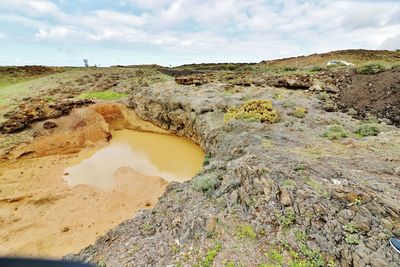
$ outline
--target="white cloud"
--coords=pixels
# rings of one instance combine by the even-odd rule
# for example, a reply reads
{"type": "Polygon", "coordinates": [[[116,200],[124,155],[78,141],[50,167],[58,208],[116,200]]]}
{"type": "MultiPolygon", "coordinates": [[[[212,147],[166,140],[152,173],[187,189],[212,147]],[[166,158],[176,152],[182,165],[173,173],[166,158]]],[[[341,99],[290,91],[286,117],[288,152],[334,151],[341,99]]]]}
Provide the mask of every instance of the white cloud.
{"type": "Polygon", "coordinates": [[[382,44],[378,47],[382,49],[395,50],[400,49],[400,34],[397,35],[393,37],[387,38],[384,42],[380,43],[382,44]]]}
{"type": "Polygon", "coordinates": [[[397,46],[400,32],[400,3],[396,1],[348,1],[342,0],[334,1],[312,0],[308,1],[290,0],[159,0],[120,0],[118,3],[126,7],[124,12],[108,9],[95,10],[84,12],[67,12],[50,0],[0,0],[0,9],[5,11],[0,20],[13,21],[36,29],[35,38],[44,41],[76,43],[89,42],[113,42],[128,45],[134,44],[157,47],[161,49],[200,58],[202,54],[226,56],[228,62],[230,56],[240,54],[241,58],[258,61],[269,58],[316,52],[321,52],[335,49],[392,47],[397,46]]]}
{"type": "Polygon", "coordinates": [[[5,38],[5,34],[1,32],[0,33],[0,40],[3,40],[5,38]]]}

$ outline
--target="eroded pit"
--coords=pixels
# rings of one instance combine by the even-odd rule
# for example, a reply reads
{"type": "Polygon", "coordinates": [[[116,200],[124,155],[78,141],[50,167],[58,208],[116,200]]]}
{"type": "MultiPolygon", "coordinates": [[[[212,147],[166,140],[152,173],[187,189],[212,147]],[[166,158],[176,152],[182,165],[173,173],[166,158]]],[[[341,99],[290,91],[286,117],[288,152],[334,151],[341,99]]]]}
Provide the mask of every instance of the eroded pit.
{"type": "Polygon", "coordinates": [[[139,210],[153,207],[165,190],[170,181],[189,181],[201,168],[204,157],[204,151],[190,140],[177,136],[138,118],[135,113],[120,104],[108,103],[75,110],[69,116],[53,120],[57,127],[43,130],[42,123],[35,125],[38,136],[33,142],[16,148],[7,157],[9,159],[0,163],[0,252],[6,255],[34,256],[58,258],[69,253],[75,253],[93,243],[97,238],[123,221],[132,217],[139,210]]]}

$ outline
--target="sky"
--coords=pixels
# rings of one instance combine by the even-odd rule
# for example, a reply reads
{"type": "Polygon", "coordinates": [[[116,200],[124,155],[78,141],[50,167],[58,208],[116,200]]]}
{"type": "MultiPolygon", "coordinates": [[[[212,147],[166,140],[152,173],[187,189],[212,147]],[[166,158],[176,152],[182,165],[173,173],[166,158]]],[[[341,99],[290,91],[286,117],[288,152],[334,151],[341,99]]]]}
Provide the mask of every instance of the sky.
{"type": "Polygon", "coordinates": [[[83,65],[82,58],[87,58],[90,65],[111,66],[109,65],[156,64],[167,66],[194,63],[221,62],[259,62],[263,60],[325,52],[342,49],[400,49],[400,0],[202,0],[0,0],[0,65],[26,65],[79,66],[83,65]]]}

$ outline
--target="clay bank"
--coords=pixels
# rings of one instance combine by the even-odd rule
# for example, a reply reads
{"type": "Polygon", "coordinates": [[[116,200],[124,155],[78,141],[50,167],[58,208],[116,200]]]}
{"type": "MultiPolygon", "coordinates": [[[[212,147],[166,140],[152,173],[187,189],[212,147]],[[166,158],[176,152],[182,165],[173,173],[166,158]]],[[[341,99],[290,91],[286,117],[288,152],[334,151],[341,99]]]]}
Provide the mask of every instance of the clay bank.
{"type": "Polygon", "coordinates": [[[38,137],[28,144],[21,145],[5,156],[9,159],[1,163],[0,220],[0,250],[2,254],[30,256],[59,257],[69,253],[75,253],[91,244],[99,237],[123,221],[133,217],[138,210],[152,208],[164,192],[168,184],[174,181],[183,182],[189,180],[201,170],[204,157],[204,150],[188,139],[177,136],[137,117],[137,115],[121,104],[105,103],[75,110],[68,116],[32,126],[38,131],[38,137]]]}

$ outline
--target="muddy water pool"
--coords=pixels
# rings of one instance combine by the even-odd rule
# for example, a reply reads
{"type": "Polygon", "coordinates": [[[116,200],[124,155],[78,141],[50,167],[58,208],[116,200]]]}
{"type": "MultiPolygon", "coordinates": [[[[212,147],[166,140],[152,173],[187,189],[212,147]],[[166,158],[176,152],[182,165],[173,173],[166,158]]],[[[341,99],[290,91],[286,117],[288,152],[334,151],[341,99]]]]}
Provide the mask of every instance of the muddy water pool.
{"type": "Polygon", "coordinates": [[[198,172],[201,170],[204,157],[204,153],[201,148],[189,140],[175,135],[141,132],[129,130],[121,130],[112,132],[112,139],[109,145],[91,155],[87,155],[83,154],[75,160],[78,163],[65,169],[64,180],[71,186],[83,184],[94,186],[102,190],[110,190],[117,184],[118,172],[121,168],[129,168],[143,175],[153,177],[158,177],[162,178],[168,182],[177,181],[181,182],[189,180],[198,172]]]}
{"type": "Polygon", "coordinates": [[[34,158],[24,158],[14,161],[0,163],[0,255],[13,255],[58,258],[69,253],[76,253],[87,246],[94,243],[97,238],[127,219],[132,218],[139,209],[153,208],[170,181],[189,181],[202,167],[204,153],[200,147],[187,139],[173,135],[142,132],[128,130],[112,131],[112,138],[108,144],[101,143],[72,154],[58,154],[34,158]]]}

